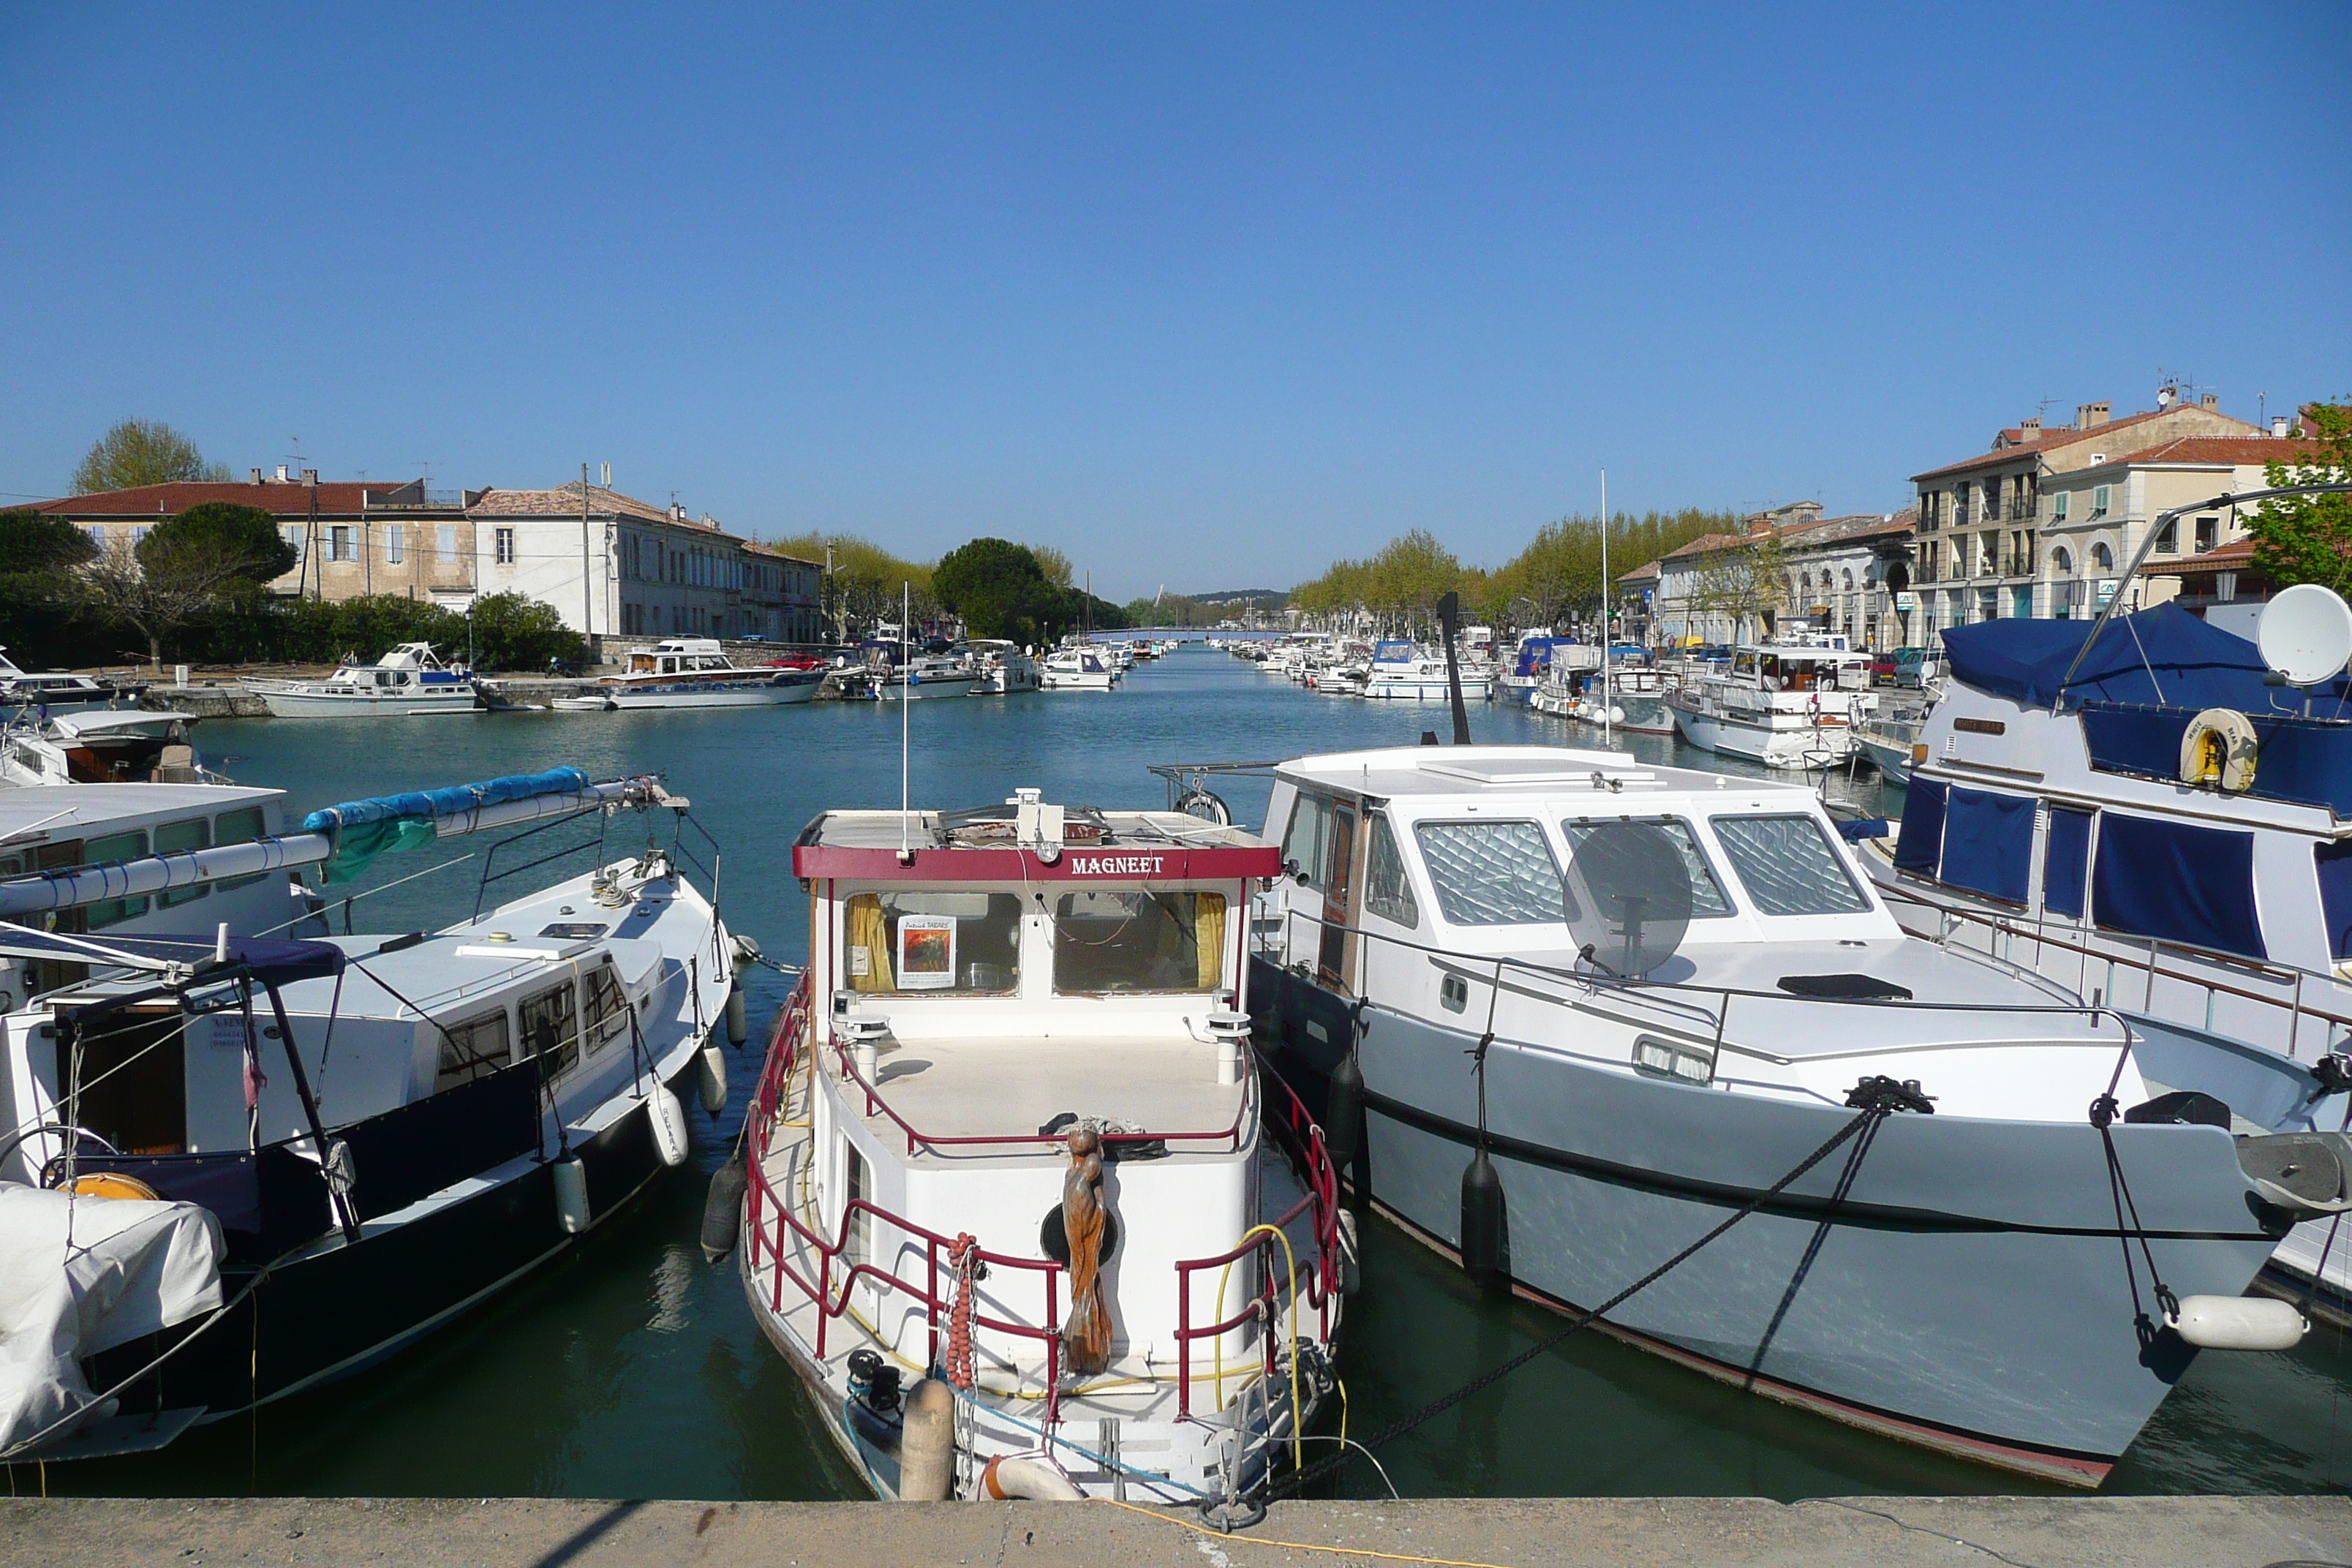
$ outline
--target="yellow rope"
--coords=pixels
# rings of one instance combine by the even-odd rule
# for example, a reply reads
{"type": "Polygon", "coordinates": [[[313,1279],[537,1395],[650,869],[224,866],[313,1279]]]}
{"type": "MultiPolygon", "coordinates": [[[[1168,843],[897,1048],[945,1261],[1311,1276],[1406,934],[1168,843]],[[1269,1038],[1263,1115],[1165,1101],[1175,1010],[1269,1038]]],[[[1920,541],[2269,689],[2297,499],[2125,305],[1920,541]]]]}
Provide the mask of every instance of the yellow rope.
{"type": "MultiPolygon", "coordinates": [[[[1237,1246],[1260,1234],[1269,1235],[1283,1243],[1289,1274],[1290,1296],[1291,1347],[1289,1377],[1294,1432],[1294,1465],[1303,1467],[1303,1411],[1299,1398],[1298,1366],[1297,1284],[1294,1252],[1286,1235],[1276,1226],[1261,1223],[1242,1234],[1237,1246]]],[[[1213,1342],[1214,1352],[1214,1379],[1218,1409],[1223,1409],[1222,1347],[1223,1335],[1220,1332],[1213,1342]]],[[[1224,1294],[1234,1259],[1229,1261],[1222,1271],[1213,1318],[1222,1322],[1224,1294]]]]}
{"type": "Polygon", "coordinates": [[[1097,1496],[1090,1500],[1136,1512],[1202,1535],[1230,1541],[1287,1550],[1404,1563],[1436,1565],[1440,1568],[1503,1568],[1498,1564],[1379,1552],[1360,1548],[1308,1544],[1258,1536],[1233,1536],[1141,1506],[1097,1496]]]}

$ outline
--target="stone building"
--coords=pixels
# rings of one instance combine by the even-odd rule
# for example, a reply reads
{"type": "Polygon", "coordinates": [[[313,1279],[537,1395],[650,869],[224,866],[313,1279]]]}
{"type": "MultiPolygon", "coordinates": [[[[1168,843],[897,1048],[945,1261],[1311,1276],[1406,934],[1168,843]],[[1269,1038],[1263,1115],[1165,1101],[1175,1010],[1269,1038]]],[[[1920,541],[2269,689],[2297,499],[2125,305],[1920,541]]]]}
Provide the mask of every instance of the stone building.
{"type": "Polygon", "coordinates": [[[1906,623],[1902,603],[1909,586],[1915,512],[1864,513],[1824,519],[1820,503],[1803,500],[1745,518],[1741,533],[1702,535],[1657,562],[1651,640],[1661,643],[1727,642],[1738,635],[1739,616],[1722,606],[1715,584],[1726,575],[1742,575],[1769,543],[1777,558],[1773,581],[1750,584],[1754,607],[1746,618],[1748,636],[1801,627],[1845,635],[1855,647],[1891,647],[1905,641],[1906,623]]]}

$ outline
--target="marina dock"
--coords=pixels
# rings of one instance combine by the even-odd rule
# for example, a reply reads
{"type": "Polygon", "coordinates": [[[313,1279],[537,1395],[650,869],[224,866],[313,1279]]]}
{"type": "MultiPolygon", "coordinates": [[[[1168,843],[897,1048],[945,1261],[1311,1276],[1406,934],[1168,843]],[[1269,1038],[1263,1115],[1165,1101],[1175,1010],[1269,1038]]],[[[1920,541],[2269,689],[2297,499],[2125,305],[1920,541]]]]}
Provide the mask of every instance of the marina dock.
{"type": "Polygon", "coordinates": [[[69,1559],[83,1568],[172,1563],[363,1563],[397,1560],[409,1568],[541,1568],[677,1564],[1019,1564],[1026,1568],[1247,1568],[1383,1562],[1609,1568],[1690,1563],[1896,1567],[1992,1563],[2046,1568],[2269,1568],[2352,1561],[2352,1501],[2343,1498],[1868,1498],[1799,1501],[1706,1498],[1284,1502],[1253,1531],[1228,1536],[1203,1531],[1184,1515],[1151,1513],[1108,1502],[893,1505],[561,1500],[16,1500],[0,1502],[0,1568],[39,1568],[69,1559]]]}

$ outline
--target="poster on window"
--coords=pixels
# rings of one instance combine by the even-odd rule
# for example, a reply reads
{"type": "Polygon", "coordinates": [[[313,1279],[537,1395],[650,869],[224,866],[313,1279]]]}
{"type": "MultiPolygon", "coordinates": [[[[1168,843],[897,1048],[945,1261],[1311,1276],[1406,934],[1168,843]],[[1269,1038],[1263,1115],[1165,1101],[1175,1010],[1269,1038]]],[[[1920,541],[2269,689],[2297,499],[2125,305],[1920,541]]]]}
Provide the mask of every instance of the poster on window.
{"type": "Polygon", "coordinates": [[[956,918],[950,916],[907,915],[898,921],[898,942],[899,952],[898,988],[908,991],[952,988],[956,973],[956,918]]]}

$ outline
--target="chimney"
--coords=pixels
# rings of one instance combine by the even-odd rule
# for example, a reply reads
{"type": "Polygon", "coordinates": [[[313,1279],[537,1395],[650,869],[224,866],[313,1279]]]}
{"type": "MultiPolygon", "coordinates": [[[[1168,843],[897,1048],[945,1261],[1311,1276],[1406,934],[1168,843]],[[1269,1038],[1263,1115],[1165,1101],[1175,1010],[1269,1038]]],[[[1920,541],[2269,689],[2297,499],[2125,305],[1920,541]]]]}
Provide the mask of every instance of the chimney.
{"type": "Polygon", "coordinates": [[[2203,393],[2200,398],[2200,407],[2208,412],[2219,412],[2219,398],[2216,393],[2203,393]]]}
{"type": "Polygon", "coordinates": [[[1769,535],[1774,531],[1769,514],[1759,513],[1748,519],[1748,535],[1751,539],[1769,535]]]}
{"type": "Polygon", "coordinates": [[[263,471],[258,466],[249,469],[251,484],[258,485],[263,483],[263,471]]]}
{"type": "Polygon", "coordinates": [[[2157,395],[2157,402],[2159,410],[2169,408],[2177,399],[2178,395],[2177,388],[2169,383],[2158,388],[2157,395]]]}
{"type": "Polygon", "coordinates": [[[306,468],[301,471],[301,481],[306,487],[316,488],[319,481],[319,470],[306,468]]]}
{"type": "Polygon", "coordinates": [[[2023,439],[2029,442],[2037,439],[2042,433],[2042,423],[2041,416],[2038,415],[2021,421],[2021,430],[2023,439]]]}
{"type": "Polygon", "coordinates": [[[275,473],[275,480],[281,483],[288,482],[289,478],[288,467],[282,463],[276,467],[275,473]]]}
{"type": "Polygon", "coordinates": [[[2077,429],[2087,430],[2108,422],[2112,407],[2108,401],[2102,401],[2078,405],[2077,416],[2077,429]]]}
{"type": "Polygon", "coordinates": [[[2286,416],[2278,416],[2272,418],[2270,435],[2274,437],[2284,438],[2288,433],[2288,419],[2286,416]]]}

